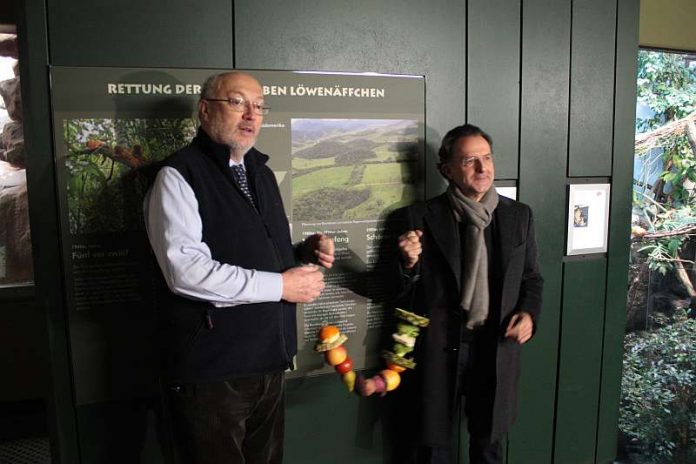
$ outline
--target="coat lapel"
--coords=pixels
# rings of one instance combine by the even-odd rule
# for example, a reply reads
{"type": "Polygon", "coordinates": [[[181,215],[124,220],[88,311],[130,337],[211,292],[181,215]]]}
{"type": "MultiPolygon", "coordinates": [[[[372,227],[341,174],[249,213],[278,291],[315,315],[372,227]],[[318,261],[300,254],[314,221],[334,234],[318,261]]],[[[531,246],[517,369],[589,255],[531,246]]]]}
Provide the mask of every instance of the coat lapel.
{"type": "Polygon", "coordinates": [[[513,237],[517,230],[515,210],[507,205],[502,199],[495,211],[500,250],[500,261],[502,274],[501,275],[504,279],[510,259],[510,256],[513,245],[513,237]]]}
{"type": "Polygon", "coordinates": [[[434,241],[445,257],[456,279],[458,289],[461,285],[461,271],[460,248],[461,247],[457,225],[447,199],[445,195],[442,195],[429,205],[428,211],[423,218],[428,227],[428,231],[432,234],[434,241]]]}

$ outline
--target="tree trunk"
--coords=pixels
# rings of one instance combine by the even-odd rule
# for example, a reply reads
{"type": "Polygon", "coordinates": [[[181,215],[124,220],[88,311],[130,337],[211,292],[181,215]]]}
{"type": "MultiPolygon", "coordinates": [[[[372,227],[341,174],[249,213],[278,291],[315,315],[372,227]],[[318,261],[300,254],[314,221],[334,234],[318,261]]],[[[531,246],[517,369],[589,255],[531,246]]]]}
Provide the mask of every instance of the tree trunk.
{"type": "Polygon", "coordinates": [[[684,267],[682,262],[676,262],[675,265],[676,276],[685,288],[691,299],[690,305],[690,309],[696,309],[696,290],[689,276],[687,271],[684,267]]]}
{"type": "Polygon", "coordinates": [[[696,157],[696,123],[692,120],[685,123],[685,132],[691,148],[694,157],[696,157]]]}

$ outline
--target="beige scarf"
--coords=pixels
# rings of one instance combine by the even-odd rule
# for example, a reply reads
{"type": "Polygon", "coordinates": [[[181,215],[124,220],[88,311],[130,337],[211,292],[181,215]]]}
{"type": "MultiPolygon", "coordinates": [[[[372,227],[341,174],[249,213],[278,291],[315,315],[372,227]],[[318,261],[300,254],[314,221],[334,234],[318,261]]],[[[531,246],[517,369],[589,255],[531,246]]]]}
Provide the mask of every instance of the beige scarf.
{"type": "Polygon", "coordinates": [[[479,202],[466,197],[457,186],[450,182],[447,193],[454,215],[457,221],[464,224],[464,235],[461,239],[462,247],[461,252],[463,268],[461,295],[461,308],[468,313],[466,328],[472,328],[484,324],[487,318],[489,311],[488,253],[485,241],[484,229],[490,224],[499,199],[494,186],[487,191],[479,202]]]}

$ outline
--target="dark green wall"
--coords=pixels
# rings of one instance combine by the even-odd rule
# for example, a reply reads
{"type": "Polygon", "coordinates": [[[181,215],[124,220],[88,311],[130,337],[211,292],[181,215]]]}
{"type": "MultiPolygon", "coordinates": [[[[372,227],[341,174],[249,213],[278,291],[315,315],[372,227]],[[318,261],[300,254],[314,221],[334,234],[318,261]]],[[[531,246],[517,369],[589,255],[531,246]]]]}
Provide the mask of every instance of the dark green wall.
{"type": "Polygon", "coordinates": [[[510,462],[533,463],[552,462],[554,438],[554,418],[559,335],[559,322],[561,313],[562,258],[564,249],[565,211],[565,185],[568,139],[571,13],[571,1],[525,1],[522,15],[521,56],[519,199],[531,205],[534,209],[539,248],[540,265],[545,281],[544,304],[539,330],[535,340],[523,351],[523,367],[520,398],[520,417],[511,434],[508,453],[510,462]]]}
{"type": "Polygon", "coordinates": [[[606,308],[604,319],[603,351],[596,456],[597,462],[608,462],[615,456],[617,433],[618,411],[621,383],[620,373],[623,355],[623,335],[625,331],[626,316],[625,309],[626,303],[628,252],[626,238],[629,233],[631,216],[632,189],[635,128],[633,109],[636,101],[637,44],[639,11],[636,2],[618,2],[616,49],[616,70],[614,100],[616,109],[613,120],[614,134],[612,165],[612,190],[608,257],[607,261],[606,308]]]}
{"type": "MultiPolygon", "coordinates": [[[[54,173],[50,131],[49,65],[177,67],[358,71],[425,75],[426,83],[427,195],[439,193],[444,185],[435,169],[435,154],[443,133],[466,120],[484,127],[494,137],[498,178],[518,181],[518,197],[534,208],[542,271],[546,280],[544,311],[537,336],[524,350],[520,414],[507,446],[508,464],[545,464],[606,463],[614,458],[627,267],[633,125],[635,102],[635,61],[639,0],[380,0],[333,1],[329,0],[208,0],[198,3],[176,0],[94,2],[89,0],[25,0],[21,15],[23,88],[25,96],[29,186],[36,260],[36,305],[49,319],[52,375],[54,383],[52,433],[56,462],[114,462],[148,456],[147,462],[158,462],[159,454],[150,447],[151,404],[138,400],[72,408],[67,341],[60,274],[54,173]],[[612,185],[609,249],[606,255],[564,259],[567,186],[575,177],[609,179],[612,185]],[[108,437],[119,427],[129,427],[129,438],[118,441],[108,437]]],[[[332,375],[327,378],[291,381],[288,386],[287,460],[289,464],[335,462],[386,463],[386,440],[377,421],[379,404],[346,396],[332,375]]]]}
{"type": "Polygon", "coordinates": [[[9,381],[0,382],[0,404],[38,399],[45,396],[48,382],[48,364],[45,354],[46,337],[44,316],[32,302],[32,292],[30,287],[11,288],[13,294],[8,294],[5,290],[0,301],[0,338],[2,349],[0,357],[0,372],[11,373],[9,381]]]}

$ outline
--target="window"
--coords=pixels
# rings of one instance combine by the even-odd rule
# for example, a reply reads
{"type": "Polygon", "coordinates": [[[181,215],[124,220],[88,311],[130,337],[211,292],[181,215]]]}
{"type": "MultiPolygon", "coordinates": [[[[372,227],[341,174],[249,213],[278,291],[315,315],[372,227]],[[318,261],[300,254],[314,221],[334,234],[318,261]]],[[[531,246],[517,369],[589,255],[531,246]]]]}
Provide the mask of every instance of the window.
{"type": "Polygon", "coordinates": [[[25,158],[22,124],[22,111],[16,34],[0,34],[0,286],[30,283],[33,279],[33,275],[26,181],[25,158]]]}
{"type": "Polygon", "coordinates": [[[638,93],[634,167],[630,283],[627,312],[620,419],[620,462],[641,463],[696,463],[696,390],[693,383],[696,370],[696,235],[696,54],[641,50],[638,57],[638,93]]]}

